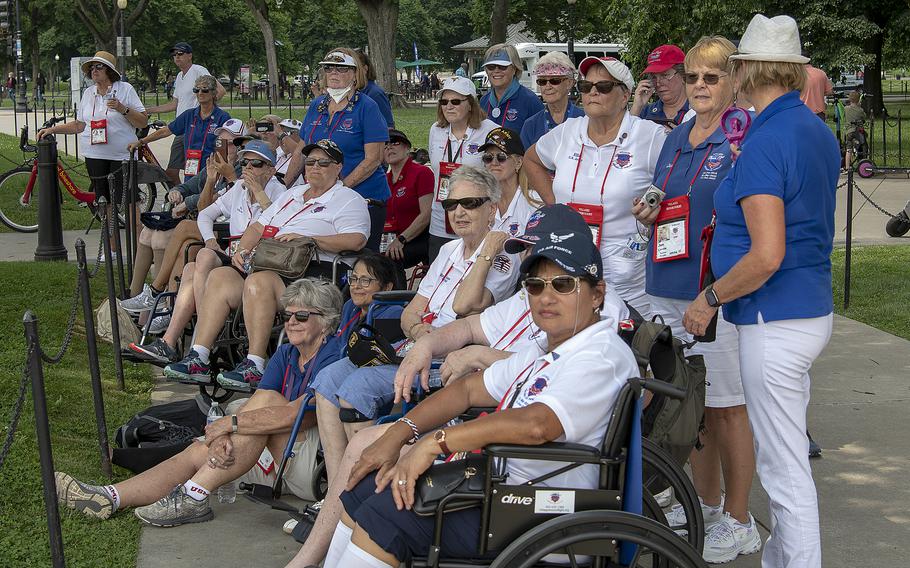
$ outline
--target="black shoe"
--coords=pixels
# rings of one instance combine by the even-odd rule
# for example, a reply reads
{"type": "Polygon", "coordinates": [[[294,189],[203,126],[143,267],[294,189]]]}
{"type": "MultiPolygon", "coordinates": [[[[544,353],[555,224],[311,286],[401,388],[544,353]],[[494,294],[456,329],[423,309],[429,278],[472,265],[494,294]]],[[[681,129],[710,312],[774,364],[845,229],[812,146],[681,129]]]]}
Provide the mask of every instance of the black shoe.
{"type": "Polygon", "coordinates": [[[815,458],[820,457],[822,453],[822,449],[818,443],[814,441],[808,431],[806,431],[809,442],[809,458],[815,458]]]}

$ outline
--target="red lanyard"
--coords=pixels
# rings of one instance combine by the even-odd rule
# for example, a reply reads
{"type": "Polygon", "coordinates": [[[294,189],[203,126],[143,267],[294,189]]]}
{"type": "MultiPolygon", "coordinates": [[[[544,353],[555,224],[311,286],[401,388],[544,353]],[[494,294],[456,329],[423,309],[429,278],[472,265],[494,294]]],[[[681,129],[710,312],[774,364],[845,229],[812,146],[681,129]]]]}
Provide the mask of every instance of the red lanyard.
{"type": "MultiPolygon", "coordinates": [[[[331,120],[329,117],[329,124],[330,128],[327,133],[326,138],[332,141],[332,136],[335,130],[337,129],[341,122],[341,118],[345,113],[345,108],[336,113],[339,117],[334,126],[331,126],[331,120]]],[[[316,128],[321,124],[322,120],[322,114],[314,124],[308,136],[308,140],[311,144],[313,141],[313,135],[316,128]]],[[[328,118],[328,114],[324,115],[328,118]]]]}
{"type": "MultiPolygon", "coordinates": [[[[283,223],[282,226],[286,226],[295,218],[313,206],[316,203],[314,202],[307,205],[283,223]]],[[[291,199],[274,214],[269,220],[269,225],[271,225],[273,219],[279,215],[286,208],[293,203],[294,199],[292,196],[291,199]]]]}
{"type": "Polygon", "coordinates": [[[341,336],[352,323],[360,319],[363,314],[359,311],[337,332],[336,336],[341,336]]]}
{"type": "MultiPolygon", "coordinates": [[[[509,394],[514,389],[514,394],[507,408],[511,408],[515,401],[520,390],[524,386],[525,382],[534,374],[533,370],[516,388],[516,383],[534,366],[537,360],[530,363],[525,369],[521,371],[505,393],[495,410],[496,413],[502,409],[509,394]]],[[[548,366],[550,362],[546,361],[537,372],[538,373],[548,366]]]]}
{"type": "MultiPolygon", "coordinates": [[[[315,366],[315,362],[322,348],[320,345],[320,349],[314,355],[305,365],[307,368],[301,386],[297,390],[298,394],[300,392],[300,388],[305,388],[307,385],[313,369],[315,366]]],[[[288,398],[285,394],[289,372],[292,364],[288,362],[282,383],[281,394],[287,398],[288,398]]]]}
{"type": "MultiPolygon", "coordinates": [[[[454,267],[455,262],[453,262],[448,268],[436,286],[427,302],[424,312],[429,314],[429,307],[432,300],[439,288],[445,281],[451,271],[454,267]]],[[[440,307],[444,306],[448,299],[455,291],[466,276],[473,263],[469,263],[461,277],[451,289],[444,299],[440,307]]]]}
{"type": "Polygon", "coordinates": [[[517,333],[515,335],[512,340],[508,344],[501,348],[498,347],[501,342],[519,326],[530,313],[530,309],[527,309],[516,321],[509,330],[504,333],[491,347],[494,349],[499,349],[505,351],[515,343],[519,337],[521,337],[524,333],[533,324],[529,323],[517,333]]]}
{"type": "MultiPolygon", "coordinates": [[[[600,189],[600,203],[603,204],[603,195],[605,187],[605,184],[610,173],[618,149],[615,145],[612,155],[600,189]]],[[[580,168],[585,147],[583,143],[580,152],[573,180],[570,202],[574,202],[574,197],[576,182],[580,168]]]]}
{"type": "MultiPolygon", "coordinates": [[[[467,137],[467,132],[462,140],[454,157],[454,159],[451,153],[451,138],[447,139],[446,148],[446,154],[448,158],[447,162],[451,163],[455,160],[463,157],[463,146],[467,137]]],[[[453,162],[456,163],[461,163],[459,162],[453,162]]]]}
{"type": "MultiPolygon", "coordinates": [[[[92,116],[91,120],[94,120],[95,115],[96,103],[97,97],[101,96],[103,105],[104,103],[104,96],[97,92],[97,87],[96,90],[96,94],[93,98],[92,105],[92,116]]],[[[110,109],[109,107],[105,107],[105,117],[107,116],[110,109]]],[[[113,85],[109,89],[109,94],[113,89],[113,85]]]]}
{"type": "MultiPolygon", "coordinates": [[[[714,144],[708,144],[704,157],[696,170],[694,175],[690,181],[688,187],[687,195],[690,193],[696,179],[710,154],[714,144]]],[[[678,159],[681,153],[681,149],[678,149],[672,162],[670,169],[661,187],[661,191],[665,191],[666,186],[678,159]]]]}
{"type": "MultiPolygon", "coordinates": [[[[207,136],[209,128],[208,127],[212,119],[212,114],[204,122],[205,129],[204,134],[202,141],[201,149],[204,150],[205,148],[205,143],[207,136]]],[[[197,120],[199,116],[198,114],[194,116],[193,122],[191,126],[189,137],[187,138],[187,142],[186,146],[188,146],[192,141],[193,134],[195,130],[197,120]]]]}

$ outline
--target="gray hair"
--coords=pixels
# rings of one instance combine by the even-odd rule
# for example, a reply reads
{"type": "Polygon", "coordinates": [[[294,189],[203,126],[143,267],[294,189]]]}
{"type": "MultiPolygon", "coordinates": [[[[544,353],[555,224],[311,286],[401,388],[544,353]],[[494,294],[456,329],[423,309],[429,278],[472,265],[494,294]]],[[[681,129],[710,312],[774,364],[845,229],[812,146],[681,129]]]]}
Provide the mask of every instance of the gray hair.
{"type": "Polygon", "coordinates": [[[451,176],[449,180],[450,192],[456,183],[463,182],[470,183],[484,191],[484,192],[493,204],[497,203],[502,197],[502,192],[498,182],[494,175],[485,169],[467,165],[462,165],[451,176]]]}
{"type": "Polygon", "coordinates": [[[340,290],[333,284],[327,280],[302,278],[293,282],[286,287],[280,299],[280,306],[284,309],[291,305],[305,306],[322,313],[321,318],[325,328],[325,335],[333,333],[339,325],[343,300],[340,290]]]}
{"type": "Polygon", "coordinates": [[[216,78],[210,75],[202,75],[197,78],[194,84],[194,86],[205,88],[208,88],[213,94],[217,89],[217,82],[216,78]]]}

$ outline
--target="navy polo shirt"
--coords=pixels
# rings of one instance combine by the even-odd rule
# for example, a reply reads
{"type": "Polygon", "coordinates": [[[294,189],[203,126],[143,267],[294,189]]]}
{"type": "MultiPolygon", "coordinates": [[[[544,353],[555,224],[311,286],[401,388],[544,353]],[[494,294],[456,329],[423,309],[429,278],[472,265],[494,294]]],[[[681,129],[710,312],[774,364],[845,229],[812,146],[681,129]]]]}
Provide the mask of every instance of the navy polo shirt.
{"type": "Polygon", "coordinates": [[[526,120],[544,109],[544,105],[535,93],[520,84],[517,90],[512,96],[499,102],[500,113],[498,117],[493,116],[493,107],[491,101],[492,88],[480,99],[480,106],[487,113],[487,118],[500,126],[505,127],[520,133],[526,120]]]}
{"type": "Polygon", "coordinates": [[[374,81],[368,81],[367,86],[363,89],[363,93],[369,96],[377,105],[382,115],[385,119],[389,128],[394,128],[394,120],[390,101],[385,91],[374,81]]]}
{"type": "Polygon", "coordinates": [[[786,253],[779,269],[759,289],[723,306],[725,318],[735,324],[756,324],[759,312],[765,321],[820,317],[833,312],[830,256],[832,249],[836,192],[840,162],[838,143],[830,129],[799,100],[799,91],[792,91],[775,100],[754,119],[742,146],[742,152],[715,193],[717,224],[712,249],[712,263],[716,277],[724,276],[749,250],[751,242],[740,202],[745,197],[760,194],[773,195],[783,200],[785,211],[786,253]]]}
{"type": "MultiPolygon", "coordinates": [[[[375,102],[361,91],[357,91],[351,97],[347,106],[329,119],[327,95],[319,96],[311,103],[302,123],[300,134],[301,139],[306,145],[322,139],[330,139],[338,145],[344,154],[344,159],[341,176],[346,177],[362,162],[365,156],[364,145],[370,143],[389,141],[387,124],[375,102]]],[[[351,188],[366,199],[386,201],[390,194],[385,174],[380,164],[370,176],[359,184],[351,188]]]]}
{"type": "Polygon", "coordinates": [[[280,392],[288,401],[294,401],[305,393],[308,387],[306,376],[311,366],[316,365],[309,374],[309,382],[326,366],[337,361],[340,357],[337,349],[331,349],[329,345],[323,346],[314,358],[307,362],[302,370],[299,366],[300,351],[293,344],[283,344],[277,350],[273,356],[269,359],[258,388],[280,392]]]}
{"type": "Polygon", "coordinates": [[[700,259],[703,246],[701,239],[702,229],[710,223],[714,206],[714,193],[732,166],[730,146],[720,127],[694,149],[687,140],[696,120],[689,120],[676,128],[668,135],[657,161],[653,183],[667,193],[665,200],[686,195],[692,182],[692,188],[689,197],[688,258],[657,262],[653,258],[653,241],[646,262],[646,293],[656,296],[685,300],[693,300],[699,292],[700,259]]]}
{"type": "Polygon", "coordinates": [[[639,117],[645,119],[660,119],[673,118],[673,119],[677,125],[682,123],[685,115],[689,109],[688,99],[682,108],[677,113],[675,117],[667,117],[664,111],[664,104],[662,100],[658,99],[657,101],[646,106],[639,112],[639,117]]]}
{"type": "MultiPolygon", "coordinates": [[[[558,125],[552,117],[546,105],[543,110],[535,114],[526,120],[520,132],[522,142],[526,150],[532,146],[542,136],[558,125]]],[[[567,109],[565,114],[564,121],[570,118],[580,117],[584,116],[584,111],[570,102],[569,100],[567,109]]]]}
{"type": "Polygon", "coordinates": [[[199,106],[185,111],[168,124],[168,128],[173,134],[184,137],[184,150],[202,150],[201,159],[199,165],[200,171],[204,168],[207,157],[214,151],[217,137],[214,133],[215,129],[221,126],[231,118],[228,113],[216,105],[208,118],[202,120],[199,106]]]}

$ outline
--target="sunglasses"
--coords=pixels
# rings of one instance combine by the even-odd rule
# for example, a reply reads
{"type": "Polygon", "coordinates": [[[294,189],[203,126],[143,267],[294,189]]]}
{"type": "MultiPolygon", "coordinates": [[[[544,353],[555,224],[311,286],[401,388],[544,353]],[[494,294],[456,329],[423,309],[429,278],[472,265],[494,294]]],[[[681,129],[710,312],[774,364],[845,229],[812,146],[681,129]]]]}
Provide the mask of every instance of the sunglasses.
{"type": "Polygon", "coordinates": [[[468,99],[460,99],[454,98],[452,99],[439,99],[439,106],[445,106],[449,104],[454,106],[458,106],[468,99]]]}
{"type": "Polygon", "coordinates": [[[385,142],[385,147],[395,147],[400,146],[403,142],[395,140],[397,141],[393,141],[385,142]]]}
{"type": "Polygon", "coordinates": [[[337,162],[328,158],[317,159],[315,158],[307,158],[304,163],[308,167],[312,167],[318,165],[323,168],[329,167],[337,162]]]}
{"type": "Polygon", "coordinates": [[[91,71],[92,70],[103,70],[107,67],[103,64],[97,63],[90,66],[91,71]]]}
{"type": "Polygon", "coordinates": [[[624,83],[617,81],[609,81],[605,80],[596,82],[582,80],[577,83],[578,90],[582,93],[586,94],[590,92],[595,88],[601,94],[608,94],[616,87],[623,85],[624,83]]]}
{"type": "Polygon", "coordinates": [[[320,312],[303,310],[292,312],[286,311],[280,311],[278,315],[282,322],[288,322],[293,317],[297,321],[302,323],[307,321],[312,316],[323,316],[324,314],[320,312]]]}
{"type": "Polygon", "coordinates": [[[504,71],[506,70],[510,67],[506,65],[490,64],[489,65],[485,65],[484,68],[487,71],[504,71]]]}
{"type": "Polygon", "coordinates": [[[176,51],[171,54],[175,57],[185,55],[185,52],[181,51],[176,51]]]}
{"type": "Polygon", "coordinates": [[[238,163],[242,167],[249,165],[255,168],[261,168],[271,164],[267,162],[259,159],[240,159],[238,163]]]}
{"type": "Polygon", "coordinates": [[[524,280],[523,285],[524,289],[532,296],[540,295],[549,284],[557,294],[565,295],[573,293],[578,289],[579,277],[566,275],[560,275],[550,279],[546,279],[538,277],[528,277],[524,280]]]}
{"type": "Polygon", "coordinates": [[[538,86],[544,86],[549,83],[551,85],[558,86],[567,79],[564,77],[560,77],[556,78],[537,78],[536,82],[538,86]]]}
{"type": "Polygon", "coordinates": [[[508,154],[501,152],[494,154],[486,153],[481,157],[483,164],[491,164],[495,160],[500,163],[505,163],[509,158],[508,154]]]}
{"type": "Polygon", "coordinates": [[[459,205],[468,210],[473,210],[478,208],[486,202],[490,201],[490,197],[465,197],[467,198],[455,199],[450,199],[452,198],[442,200],[442,206],[445,211],[450,212],[455,210],[459,205]]]}
{"type": "Polygon", "coordinates": [[[342,65],[324,65],[322,68],[325,73],[345,73],[348,71],[353,71],[353,67],[346,66],[342,65]]]}
{"type": "Polygon", "coordinates": [[[348,282],[350,286],[357,286],[362,288],[366,288],[372,285],[373,282],[377,282],[379,280],[376,278],[365,276],[361,276],[359,277],[350,272],[348,276],[348,282]]]}
{"type": "Polygon", "coordinates": [[[206,94],[210,92],[210,89],[206,88],[193,88],[192,91],[195,94],[202,93],[206,93],[206,94]]]}
{"type": "Polygon", "coordinates": [[[693,85],[697,83],[700,77],[706,85],[715,85],[719,83],[720,78],[727,76],[727,73],[707,73],[703,74],[695,73],[685,73],[683,76],[685,83],[689,85],[693,85]]]}

